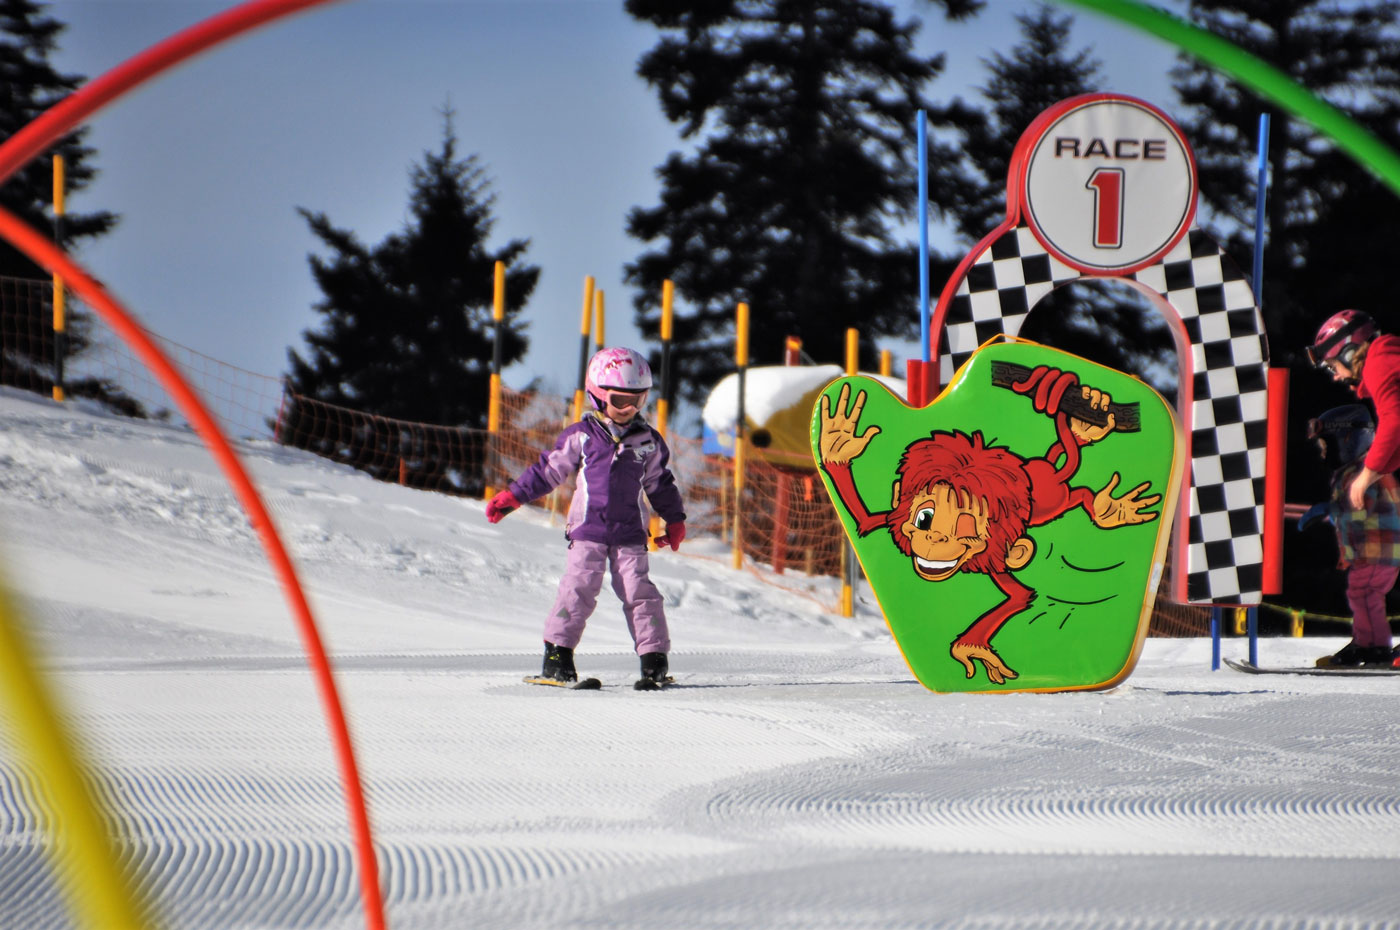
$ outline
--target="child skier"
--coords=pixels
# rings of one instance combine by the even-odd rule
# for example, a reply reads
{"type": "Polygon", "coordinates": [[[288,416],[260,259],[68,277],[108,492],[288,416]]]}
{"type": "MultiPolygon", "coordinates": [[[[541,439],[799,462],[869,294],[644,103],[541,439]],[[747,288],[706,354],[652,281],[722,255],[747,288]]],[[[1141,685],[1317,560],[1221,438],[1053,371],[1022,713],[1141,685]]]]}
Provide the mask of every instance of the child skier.
{"type": "Polygon", "coordinates": [[[1318,667],[1344,667],[1365,664],[1389,664],[1393,661],[1391,633],[1386,611],[1386,597],[1400,573],[1400,487],[1392,474],[1382,474],[1365,491],[1363,509],[1352,509],[1349,490],[1360,471],[1375,434],[1375,424],[1365,405],[1355,404],[1333,408],[1310,422],[1308,436],[1317,441],[1324,458],[1331,467],[1331,499],[1310,509],[1299,522],[1300,531],[1320,517],[1333,523],[1340,552],[1340,567],[1347,572],[1347,599],[1353,615],[1353,638],[1338,653],[1317,659],[1318,667]]]}
{"type": "Polygon", "coordinates": [[[572,654],[596,605],[606,569],[611,571],[612,587],[619,598],[640,662],[639,690],[667,683],[670,642],[662,596],[649,577],[646,516],[641,503],[642,491],[665,524],[665,534],[656,541],[677,551],[686,533],[682,498],[668,465],[670,452],[661,435],[640,416],[653,382],[649,366],[640,354],[628,348],[607,348],[596,353],[587,364],[585,390],[595,409],[562,431],[552,448],[486,505],[486,517],[494,524],[513,510],[550,492],[574,473],[579,475],[564,534],[569,543],[567,566],[544,630],[544,662],[538,683],[561,684],[578,682],[572,654]]]}

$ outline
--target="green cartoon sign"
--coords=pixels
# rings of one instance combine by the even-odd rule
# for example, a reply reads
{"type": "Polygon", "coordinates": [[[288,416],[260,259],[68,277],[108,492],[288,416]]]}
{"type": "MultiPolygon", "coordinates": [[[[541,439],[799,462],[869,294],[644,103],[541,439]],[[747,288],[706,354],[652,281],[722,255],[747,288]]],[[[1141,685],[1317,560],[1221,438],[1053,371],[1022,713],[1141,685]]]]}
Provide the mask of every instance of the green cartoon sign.
{"type": "Polygon", "coordinates": [[[1133,377],[1033,342],[1010,341],[983,346],[959,369],[948,388],[925,409],[913,409],[878,382],[864,377],[842,377],[823,390],[812,413],[811,441],[820,472],[899,647],[919,682],[939,692],[1072,690],[1111,687],[1130,673],[1137,659],[1161,572],[1178,493],[1184,438],[1169,406],[1154,390],[1133,377]]]}

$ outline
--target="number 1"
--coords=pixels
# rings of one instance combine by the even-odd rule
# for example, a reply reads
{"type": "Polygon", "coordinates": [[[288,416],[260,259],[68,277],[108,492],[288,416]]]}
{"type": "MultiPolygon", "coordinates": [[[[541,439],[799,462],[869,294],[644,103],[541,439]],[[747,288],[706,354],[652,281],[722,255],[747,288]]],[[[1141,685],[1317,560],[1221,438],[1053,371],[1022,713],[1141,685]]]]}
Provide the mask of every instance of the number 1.
{"type": "Polygon", "coordinates": [[[1095,193],[1093,245],[1098,248],[1114,249],[1122,247],[1123,217],[1123,190],[1125,171],[1121,168],[1098,168],[1092,173],[1085,186],[1095,193]]]}

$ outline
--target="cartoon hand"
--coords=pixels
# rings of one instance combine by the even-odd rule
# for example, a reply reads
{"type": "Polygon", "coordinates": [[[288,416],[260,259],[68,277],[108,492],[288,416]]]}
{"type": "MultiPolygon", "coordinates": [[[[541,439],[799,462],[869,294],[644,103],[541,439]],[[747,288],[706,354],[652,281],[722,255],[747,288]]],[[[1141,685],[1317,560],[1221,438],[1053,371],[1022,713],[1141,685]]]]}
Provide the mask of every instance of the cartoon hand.
{"type": "Polygon", "coordinates": [[[1111,400],[1110,395],[1090,386],[1080,384],[1080,396],[1088,405],[1091,410],[1106,411],[1106,425],[1100,426],[1072,416],[1069,421],[1070,430],[1081,446],[1095,442],[1112,432],[1116,424],[1115,415],[1109,411],[1111,400]]]}
{"type": "Polygon", "coordinates": [[[951,648],[951,653],[954,658],[963,664],[968,680],[976,676],[976,661],[982,662],[986,670],[988,679],[995,684],[1004,684],[1007,679],[1014,679],[1018,677],[1018,673],[1010,669],[990,646],[959,641],[954,642],[951,648]]]}
{"type": "Polygon", "coordinates": [[[867,445],[881,431],[879,426],[870,426],[862,433],[856,434],[857,423],[867,397],[863,390],[858,393],[848,415],[845,411],[849,399],[850,385],[846,382],[842,386],[836,405],[837,411],[832,413],[829,395],[822,395],[820,409],[821,421],[819,448],[822,464],[846,465],[863,453],[867,445]]]}
{"type": "Polygon", "coordinates": [[[1159,502],[1162,495],[1138,496],[1150,486],[1150,482],[1144,482],[1117,499],[1111,495],[1121,479],[1116,471],[1108,484],[1095,495],[1092,518],[1094,523],[1101,528],[1111,528],[1148,522],[1157,518],[1157,512],[1146,513],[1142,510],[1159,502]]]}

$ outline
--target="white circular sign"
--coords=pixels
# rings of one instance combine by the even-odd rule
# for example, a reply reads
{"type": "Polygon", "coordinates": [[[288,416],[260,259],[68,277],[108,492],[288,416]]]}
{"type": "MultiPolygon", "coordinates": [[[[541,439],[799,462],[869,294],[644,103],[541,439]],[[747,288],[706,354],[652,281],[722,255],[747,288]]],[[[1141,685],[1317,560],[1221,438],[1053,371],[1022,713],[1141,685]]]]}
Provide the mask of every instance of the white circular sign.
{"type": "Polygon", "coordinates": [[[1195,215],[1198,184],[1193,156],[1183,134],[1164,114],[1140,100],[1097,94],[1093,98],[1067,101],[1063,114],[1047,114],[1044,131],[1030,140],[1022,188],[1025,221],[1047,250],[1068,265],[1088,274],[1120,274],[1133,272],[1161,258],[1186,234],[1195,215]]]}

